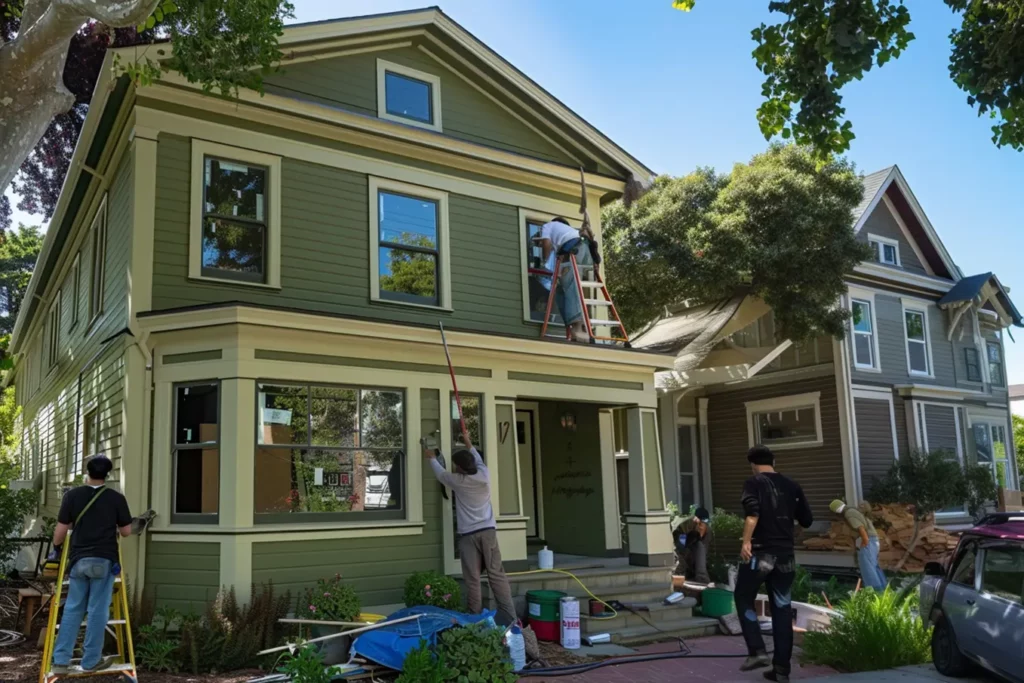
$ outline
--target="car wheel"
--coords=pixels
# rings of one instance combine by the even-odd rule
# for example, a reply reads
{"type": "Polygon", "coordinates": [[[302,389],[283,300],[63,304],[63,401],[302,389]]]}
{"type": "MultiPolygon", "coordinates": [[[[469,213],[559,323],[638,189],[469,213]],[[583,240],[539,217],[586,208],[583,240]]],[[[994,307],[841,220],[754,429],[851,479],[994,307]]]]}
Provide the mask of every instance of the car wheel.
{"type": "Polygon", "coordinates": [[[966,675],[969,669],[969,662],[960,650],[956,642],[955,634],[944,618],[936,624],[934,628],[931,643],[933,662],[936,668],[943,676],[960,677],[966,675]]]}

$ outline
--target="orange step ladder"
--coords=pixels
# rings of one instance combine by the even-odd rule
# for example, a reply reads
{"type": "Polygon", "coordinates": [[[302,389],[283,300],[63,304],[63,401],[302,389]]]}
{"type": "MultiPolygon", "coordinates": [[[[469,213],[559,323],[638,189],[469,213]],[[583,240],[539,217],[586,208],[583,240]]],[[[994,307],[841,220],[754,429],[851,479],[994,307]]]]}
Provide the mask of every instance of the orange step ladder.
{"type": "MultiPolygon", "coordinates": [[[[596,266],[587,267],[594,273],[594,280],[584,280],[581,276],[575,253],[566,255],[558,254],[551,277],[552,281],[540,336],[546,338],[556,295],[556,289],[559,285],[563,262],[567,262],[572,271],[576,287],[576,293],[583,305],[583,320],[590,343],[604,342],[611,344],[622,344],[624,348],[630,348],[630,340],[607,288],[596,266]],[[592,312],[598,309],[608,309],[606,317],[592,317],[592,312]],[[596,335],[595,328],[607,327],[612,331],[607,335],[596,335]],[[589,290],[590,296],[585,295],[589,290]]],[[[572,340],[571,328],[566,324],[566,339],[572,340]]]]}

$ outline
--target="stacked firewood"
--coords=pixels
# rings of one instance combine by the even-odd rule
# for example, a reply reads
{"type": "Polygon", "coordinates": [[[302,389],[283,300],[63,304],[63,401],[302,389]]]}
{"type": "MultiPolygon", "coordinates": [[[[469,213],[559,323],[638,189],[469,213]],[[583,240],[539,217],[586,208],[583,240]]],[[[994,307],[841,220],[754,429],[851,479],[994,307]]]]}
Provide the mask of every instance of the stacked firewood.
{"type": "MultiPolygon", "coordinates": [[[[914,537],[914,517],[907,505],[874,505],[869,508],[865,506],[861,509],[872,520],[878,534],[880,547],[879,562],[884,570],[895,570],[912,544],[914,537]]],[[[930,516],[920,523],[917,542],[901,570],[912,573],[923,571],[925,563],[932,561],[941,562],[956,546],[959,536],[935,526],[934,516],[930,516]]],[[[837,516],[826,535],[806,536],[802,539],[802,549],[816,551],[847,551],[853,553],[857,535],[844,520],[837,516]]]]}

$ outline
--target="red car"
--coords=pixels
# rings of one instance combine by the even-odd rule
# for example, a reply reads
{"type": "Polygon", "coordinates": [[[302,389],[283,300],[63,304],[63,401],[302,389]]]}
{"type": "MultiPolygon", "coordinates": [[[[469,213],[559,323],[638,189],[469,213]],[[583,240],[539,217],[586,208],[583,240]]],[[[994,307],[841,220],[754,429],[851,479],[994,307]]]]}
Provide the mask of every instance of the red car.
{"type": "Polygon", "coordinates": [[[920,613],[926,625],[933,624],[932,645],[933,662],[938,672],[948,676],[963,676],[976,664],[1008,680],[1024,683],[1024,513],[999,513],[987,516],[971,529],[963,533],[949,566],[931,563],[926,566],[920,594],[920,613]]]}

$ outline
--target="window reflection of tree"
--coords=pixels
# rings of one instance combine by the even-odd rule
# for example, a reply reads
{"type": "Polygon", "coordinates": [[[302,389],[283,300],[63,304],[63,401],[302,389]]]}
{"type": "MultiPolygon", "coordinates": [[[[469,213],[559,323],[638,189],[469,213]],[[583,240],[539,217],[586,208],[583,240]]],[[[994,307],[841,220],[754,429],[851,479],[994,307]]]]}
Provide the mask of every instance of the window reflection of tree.
{"type": "Polygon", "coordinates": [[[266,231],[266,169],[236,162],[207,158],[205,162],[205,190],[202,253],[203,267],[207,269],[247,274],[261,279],[264,269],[264,258],[266,231]]]}

